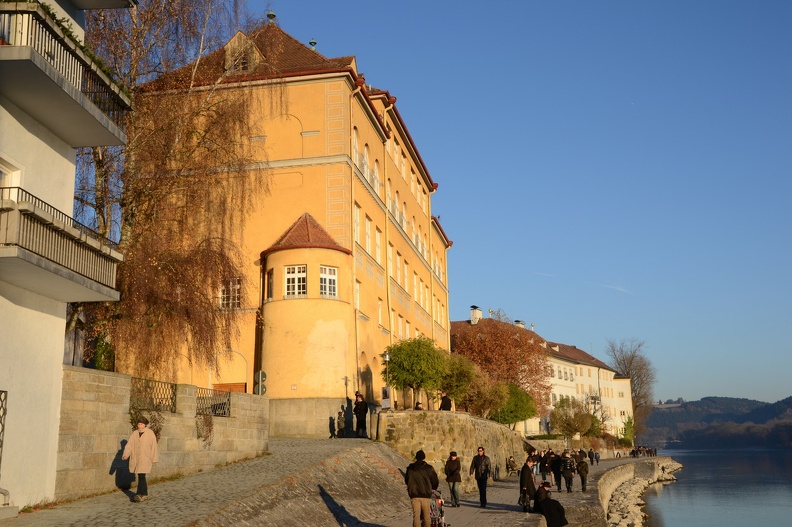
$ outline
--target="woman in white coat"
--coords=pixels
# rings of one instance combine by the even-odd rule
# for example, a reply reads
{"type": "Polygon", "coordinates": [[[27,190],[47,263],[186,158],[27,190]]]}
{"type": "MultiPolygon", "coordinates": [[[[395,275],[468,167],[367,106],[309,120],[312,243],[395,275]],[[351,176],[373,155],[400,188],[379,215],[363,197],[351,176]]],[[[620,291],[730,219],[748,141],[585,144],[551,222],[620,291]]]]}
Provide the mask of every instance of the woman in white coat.
{"type": "Polygon", "coordinates": [[[125,447],[122,458],[124,460],[129,459],[129,471],[133,474],[137,474],[138,479],[137,488],[137,492],[134,498],[134,502],[142,502],[148,498],[146,475],[153,469],[153,463],[158,462],[158,450],[156,434],[147,426],[149,422],[147,418],[141,416],[138,420],[137,425],[137,429],[133,431],[125,447]]]}

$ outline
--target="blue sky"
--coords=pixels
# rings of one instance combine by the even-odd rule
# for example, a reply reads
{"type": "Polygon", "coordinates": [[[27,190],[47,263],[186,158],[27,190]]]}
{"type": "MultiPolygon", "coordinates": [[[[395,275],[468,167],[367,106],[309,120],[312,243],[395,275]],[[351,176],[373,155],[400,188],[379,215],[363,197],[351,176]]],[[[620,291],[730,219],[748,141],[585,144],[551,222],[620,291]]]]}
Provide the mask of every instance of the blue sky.
{"type": "Polygon", "coordinates": [[[451,320],[468,319],[470,305],[503,310],[509,317],[535,324],[536,331],[548,340],[575,345],[604,360],[607,339],[642,339],[658,374],[654,398],[743,397],[773,402],[792,395],[789,379],[792,356],[792,56],[792,1],[679,0],[474,2],[466,0],[382,2],[291,0],[269,3],[283,29],[302,42],[317,39],[317,50],[328,57],[355,55],[369,83],[390,91],[439,189],[433,198],[433,211],[454,243],[448,255],[451,320]]]}

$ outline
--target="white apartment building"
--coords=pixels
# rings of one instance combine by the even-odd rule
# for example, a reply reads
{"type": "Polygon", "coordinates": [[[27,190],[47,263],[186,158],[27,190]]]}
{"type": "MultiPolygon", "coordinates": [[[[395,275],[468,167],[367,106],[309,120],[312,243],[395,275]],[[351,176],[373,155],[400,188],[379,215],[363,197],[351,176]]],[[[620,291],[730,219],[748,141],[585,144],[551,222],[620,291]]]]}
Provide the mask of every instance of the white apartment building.
{"type": "MultiPolygon", "coordinates": [[[[82,49],[86,9],[131,8],[136,0],[31,0],[27,2],[0,2],[0,496],[7,507],[0,507],[0,517],[25,506],[53,499],[56,489],[58,438],[64,355],[64,337],[67,302],[114,301],[120,296],[115,289],[116,268],[122,257],[113,244],[72,218],[77,147],[125,144],[123,118],[131,106],[129,97],[103,72],[99,64],[82,49]]],[[[99,415],[94,423],[66,423],[70,426],[102,427],[99,415]]]]}
{"type": "MultiPolygon", "coordinates": [[[[603,431],[617,437],[624,436],[624,421],[632,415],[632,405],[630,379],[622,376],[603,362],[577,347],[553,342],[544,342],[549,352],[549,367],[552,371],[551,382],[552,387],[550,404],[554,406],[561,398],[575,398],[586,403],[592,412],[603,417],[603,431]]],[[[519,426],[526,435],[548,434],[549,415],[523,422],[519,426]]]]}

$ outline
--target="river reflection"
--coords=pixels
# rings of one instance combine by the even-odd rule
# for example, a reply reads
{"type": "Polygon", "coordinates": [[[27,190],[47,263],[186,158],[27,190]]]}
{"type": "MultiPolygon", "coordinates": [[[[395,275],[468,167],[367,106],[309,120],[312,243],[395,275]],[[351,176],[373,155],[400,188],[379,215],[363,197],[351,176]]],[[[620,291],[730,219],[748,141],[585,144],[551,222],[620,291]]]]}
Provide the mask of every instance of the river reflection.
{"type": "Polygon", "coordinates": [[[789,525],[792,512],[792,452],[781,450],[744,450],[716,451],[670,450],[660,453],[669,456],[683,465],[683,469],[675,474],[679,481],[666,485],[654,485],[647,489],[645,496],[648,527],[744,527],[748,525],[789,525]]]}

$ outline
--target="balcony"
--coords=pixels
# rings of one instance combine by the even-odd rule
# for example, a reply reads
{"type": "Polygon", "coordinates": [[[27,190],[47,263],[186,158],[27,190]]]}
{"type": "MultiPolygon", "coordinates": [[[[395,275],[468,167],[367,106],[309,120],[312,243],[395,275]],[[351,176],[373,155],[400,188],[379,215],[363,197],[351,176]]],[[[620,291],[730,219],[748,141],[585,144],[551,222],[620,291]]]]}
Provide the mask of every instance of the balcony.
{"type": "Polygon", "coordinates": [[[117,264],[124,260],[115,245],[60,211],[18,187],[0,187],[0,280],[62,302],[95,301],[117,301],[120,295],[115,289],[117,264]]]}
{"type": "Polygon", "coordinates": [[[100,68],[99,64],[85,53],[37,3],[13,2],[0,2],[0,94],[73,147],[115,145],[123,145],[126,141],[123,123],[125,112],[131,108],[131,100],[100,68]]]}

